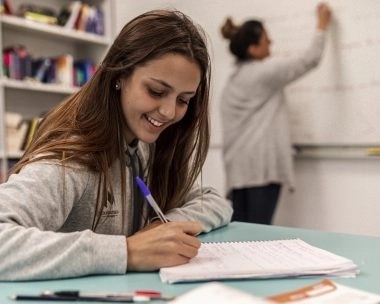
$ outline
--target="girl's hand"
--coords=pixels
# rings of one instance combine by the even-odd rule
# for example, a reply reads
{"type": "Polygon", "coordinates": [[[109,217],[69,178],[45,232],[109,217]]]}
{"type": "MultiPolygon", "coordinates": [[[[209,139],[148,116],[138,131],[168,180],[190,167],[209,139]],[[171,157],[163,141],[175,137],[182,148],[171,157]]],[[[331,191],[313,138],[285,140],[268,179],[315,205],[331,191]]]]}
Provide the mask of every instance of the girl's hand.
{"type": "Polygon", "coordinates": [[[135,234],[143,232],[154,228],[162,224],[162,222],[158,219],[151,222],[151,223],[141,229],[135,233],[135,234]]]}
{"type": "Polygon", "coordinates": [[[127,250],[128,254],[127,271],[147,271],[156,270],[162,267],[174,266],[186,263],[192,258],[196,256],[200,247],[201,243],[195,236],[199,234],[202,230],[201,224],[197,222],[171,222],[163,224],[159,223],[158,226],[151,229],[145,229],[127,238],[127,250]]]}

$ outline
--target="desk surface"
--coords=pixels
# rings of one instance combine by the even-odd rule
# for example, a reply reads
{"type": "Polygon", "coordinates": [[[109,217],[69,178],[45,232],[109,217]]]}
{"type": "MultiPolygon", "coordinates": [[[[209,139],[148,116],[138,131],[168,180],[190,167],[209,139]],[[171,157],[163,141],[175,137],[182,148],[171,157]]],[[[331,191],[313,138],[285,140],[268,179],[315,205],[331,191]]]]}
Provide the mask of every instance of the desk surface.
{"type": "MultiPolygon", "coordinates": [[[[271,240],[293,238],[299,238],[313,245],[351,259],[358,265],[361,272],[356,278],[337,278],[332,281],[375,293],[380,293],[380,264],[379,260],[380,254],[380,238],[376,237],[345,234],[302,229],[233,222],[229,226],[218,229],[210,233],[200,236],[201,241],[238,241],[261,240],[271,240]]],[[[202,283],[183,283],[171,285],[161,282],[157,272],[147,273],[130,273],[126,275],[112,276],[108,275],[59,280],[28,282],[0,282],[0,303],[16,303],[9,300],[8,296],[15,294],[36,294],[48,290],[80,290],[88,292],[101,291],[109,292],[132,291],[138,289],[158,290],[168,295],[180,295],[202,283]]],[[[321,280],[321,277],[314,278],[249,280],[230,280],[222,282],[232,287],[240,289],[258,296],[265,296],[287,291],[301,287],[321,280]]],[[[19,301],[17,303],[27,303],[19,301]]]]}

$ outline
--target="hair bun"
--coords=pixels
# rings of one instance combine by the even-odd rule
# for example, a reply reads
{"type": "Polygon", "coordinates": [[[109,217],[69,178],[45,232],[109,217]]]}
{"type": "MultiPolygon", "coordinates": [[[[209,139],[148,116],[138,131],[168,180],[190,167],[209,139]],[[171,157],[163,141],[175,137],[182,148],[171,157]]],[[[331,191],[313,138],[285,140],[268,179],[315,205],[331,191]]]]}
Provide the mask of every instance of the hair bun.
{"type": "Polygon", "coordinates": [[[228,17],[225,22],[221,29],[221,32],[224,38],[229,39],[230,39],[237,33],[239,28],[235,25],[230,17],[228,17]]]}

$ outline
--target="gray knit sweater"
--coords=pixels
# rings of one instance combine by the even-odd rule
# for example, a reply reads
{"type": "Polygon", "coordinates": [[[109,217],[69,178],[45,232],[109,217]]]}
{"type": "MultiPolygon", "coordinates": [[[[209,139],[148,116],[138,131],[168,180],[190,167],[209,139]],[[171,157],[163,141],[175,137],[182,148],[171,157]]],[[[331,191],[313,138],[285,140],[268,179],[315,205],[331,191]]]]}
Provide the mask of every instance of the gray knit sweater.
{"type": "Polygon", "coordinates": [[[272,182],[283,183],[293,187],[294,182],[291,145],[289,133],[288,121],[284,90],[285,86],[304,75],[319,63],[324,49],[325,33],[317,31],[310,46],[301,54],[297,57],[280,60],[269,58],[261,61],[255,60],[236,64],[235,69],[228,79],[222,94],[221,107],[223,130],[223,152],[226,176],[226,188],[227,194],[233,189],[261,186],[272,182]]]}
{"type": "MultiPolygon", "coordinates": [[[[22,280],[59,278],[81,276],[91,274],[124,274],[127,269],[127,255],[126,238],[131,232],[131,199],[129,190],[126,207],[122,208],[120,176],[117,162],[111,169],[116,203],[107,205],[103,212],[96,231],[90,231],[94,216],[97,191],[98,175],[78,165],[72,165],[64,168],[54,161],[40,161],[26,166],[19,174],[12,175],[8,182],[0,185],[0,280],[22,280]],[[122,211],[126,214],[126,223],[122,224],[122,211]]],[[[166,215],[169,220],[174,221],[196,220],[202,223],[204,232],[228,224],[231,218],[232,210],[228,202],[220,197],[213,189],[195,185],[186,198],[182,207],[171,210],[166,215]]],[[[147,159],[147,150],[140,142],[138,151],[144,167],[147,159]]],[[[129,168],[126,168],[127,182],[127,190],[132,181],[129,168]]]]}

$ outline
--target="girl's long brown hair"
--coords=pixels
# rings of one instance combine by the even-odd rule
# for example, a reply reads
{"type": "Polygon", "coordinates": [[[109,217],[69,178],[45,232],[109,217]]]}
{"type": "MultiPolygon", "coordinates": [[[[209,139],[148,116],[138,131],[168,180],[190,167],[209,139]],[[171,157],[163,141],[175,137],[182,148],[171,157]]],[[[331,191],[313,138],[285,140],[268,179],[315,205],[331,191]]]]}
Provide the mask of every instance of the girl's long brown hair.
{"type": "Polygon", "coordinates": [[[64,163],[70,160],[85,166],[99,174],[98,196],[96,204],[96,213],[93,226],[94,231],[107,198],[107,192],[113,194],[109,168],[116,160],[120,161],[122,200],[126,201],[125,144],[123,135],[126,124],[120,101],[120,91],[115,89],[116,80],[130,76],[134,70],[149,61],[169,53],[180,54],[191,58],[197,62],[201,70],[201,81],[196,94],[192,99],[184,118],[162,132],[155,144],[151,145],[151,154],[148,163],[148,181],[152,194],[164,211],[180,206],[183,200],[200,173],[207,154],[210,136],[209,123],[209,107],[210,61],[204,33],[189,17],[178,11],[156,10],[140,15],[126,24],[117,37],[93,77],[76,93],[69,97],[47,114],[40,124],[33,140],[23,157],[13,169],[13,173],[17,173],[27,164],[43,159],[55,159],[64,163]]]}

